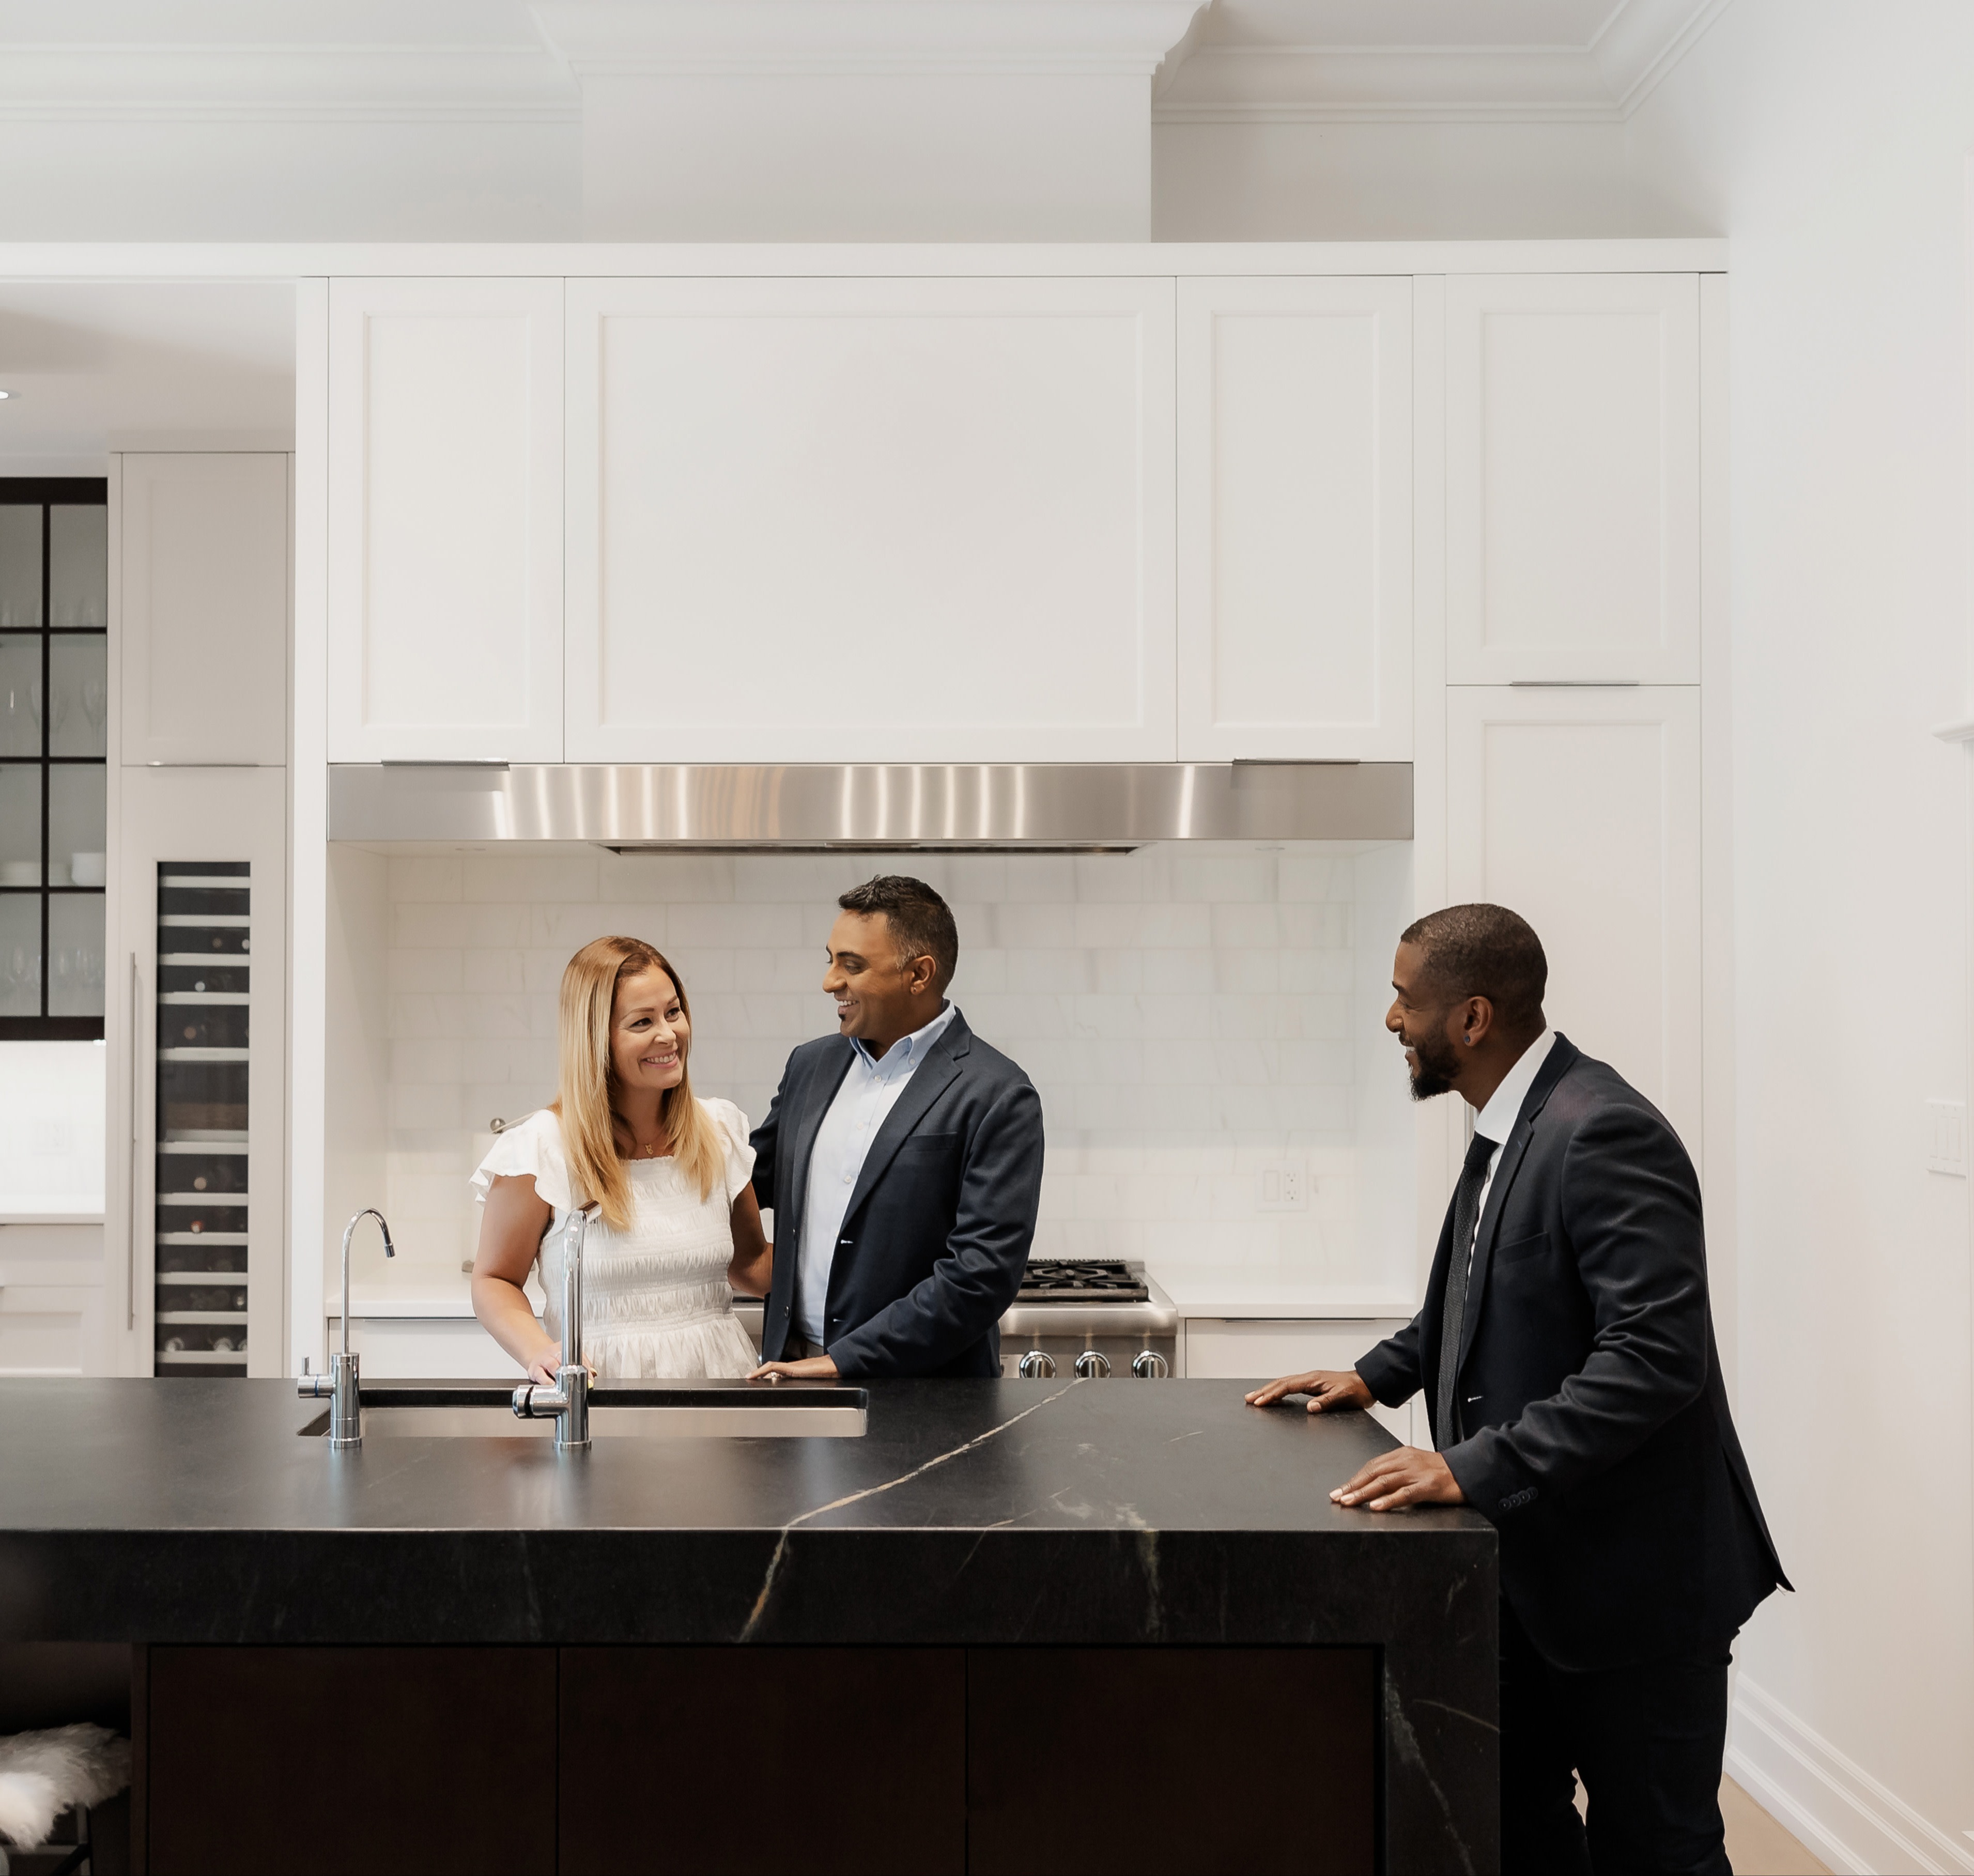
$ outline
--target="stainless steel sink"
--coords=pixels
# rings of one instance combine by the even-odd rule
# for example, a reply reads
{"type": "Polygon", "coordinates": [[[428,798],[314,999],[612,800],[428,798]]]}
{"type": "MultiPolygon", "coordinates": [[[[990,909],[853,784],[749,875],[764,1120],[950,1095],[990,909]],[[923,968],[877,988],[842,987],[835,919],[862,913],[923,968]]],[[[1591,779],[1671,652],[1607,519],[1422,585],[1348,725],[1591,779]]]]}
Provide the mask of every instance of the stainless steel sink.
{"type": "MultiPolygon", "coordinates": [[[[868,1393],[863,1389],[826,1384],[709,1383],[651,1388],[599,1386],[590,1394],[592,1439],[859,1437],[866,1432],[868,1393]]],[[[366,1438],[553,1439],[555,1421],[516,1418],[508,1390],[438,1383],[408,1384],[362,1388],[363,1431],[366,1438]]],[[[330,1416],[325,1411],[299,1429],[303,1437],[326,1436],[330,1416]]]]}

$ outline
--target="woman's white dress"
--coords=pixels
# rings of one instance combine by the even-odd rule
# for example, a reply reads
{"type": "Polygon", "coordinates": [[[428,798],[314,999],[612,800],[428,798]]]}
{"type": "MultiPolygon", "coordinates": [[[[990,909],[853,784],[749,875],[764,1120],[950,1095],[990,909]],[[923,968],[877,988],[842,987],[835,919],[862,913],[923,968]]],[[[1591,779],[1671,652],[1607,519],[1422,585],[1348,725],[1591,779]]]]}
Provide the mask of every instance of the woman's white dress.
{"type": "MultiPolygon", "coordinates": [[[[732,1102],[716,1099],[699,1102],[726,1148],[720,1178],[705,1200],[669,1158],[625,1162],[634,1201],[630,1229],[619,1233],[596,1216],[584,1236],[582,1347],[585,1358],[605,1380],[744,1376],[759,1359],[733,1312],[726,1275],[733,1256],[731,1206],[751,1178],[754,1161],[746,1118],[732,1102]]],[[[538,1263],[547,1299],[544,1327],[559,1336],[564,1228],[573,1203],[558,1115],[545,1108],[502,1133],[472,1177],[482,1203],[495,1176],[533,1176],[538,1195],[553,1208],[554,1217],[541,1242],[538,1263]]]]}

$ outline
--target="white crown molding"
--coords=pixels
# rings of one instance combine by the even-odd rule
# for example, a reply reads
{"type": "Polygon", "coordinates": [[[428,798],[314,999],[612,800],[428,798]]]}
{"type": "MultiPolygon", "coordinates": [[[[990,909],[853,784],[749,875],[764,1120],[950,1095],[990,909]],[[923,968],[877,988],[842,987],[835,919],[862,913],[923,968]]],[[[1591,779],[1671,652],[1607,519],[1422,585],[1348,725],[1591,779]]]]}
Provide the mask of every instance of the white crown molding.
{"type": "Polygon", "coordinates": [[[1934,1876],[1974,1876],[1974,1856],[1749,1679],[1744,1671],[1736,1676],[1726,1765],[1732,1776],[1834,1869],[1861,1876],[1890,1869],[1914,1868],[1934,1876]]]}
{"type": "Polygon", "coordinates": [[[579,79],[594,76],[968,73],[1126,75],[1149,78],[1187,31],[1203,0],[550,0],[529,9],[543,38],[579,79]]]}
{"type": "Polygon", "coordinates": [[[1621,114],[1587,50],[1559,46],[1201,46],[1195,47],[1154,104],[1154,120],[1162,122],[1271,121],[1618,121],[1621,114]]]}
{"type": "Polygon", "coordinates": [[[1731,0],[1621,0],[1586,46],[1525,44],[1357,45],[1209,41],[1197,35],[1168,69],[1153,109],[1156,123],[1266,122],[1422,122],[1620,123],[1629,116],[1731,4],[1731,0]]]}
{"type": "Polygon", "coordinates": [[[15,44],[0,47],[0,121],[398,121],[576,122],[581,101],[567,74],[536,47],[332,45],[15,44]]]}
{"type": "Polygon", "coordinates": [[[1728,8],[1733,0],[1622,0],[1592,42],[1589,51],[1609,92],[1628,118],[1728,8]]]}

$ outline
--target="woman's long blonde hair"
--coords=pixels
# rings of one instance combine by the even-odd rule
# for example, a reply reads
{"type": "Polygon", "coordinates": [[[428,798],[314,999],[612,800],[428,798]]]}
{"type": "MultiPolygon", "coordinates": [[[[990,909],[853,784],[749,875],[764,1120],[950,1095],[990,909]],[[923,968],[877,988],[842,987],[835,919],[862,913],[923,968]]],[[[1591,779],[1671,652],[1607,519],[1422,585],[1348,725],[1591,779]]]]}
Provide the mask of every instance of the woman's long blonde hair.
{"type": "MultiPolygon", "coordinates": [[[[591,941],[571,958],[562,980],[559,1009],[559,1069],[558,1097],[550,1105],[559,1118],[565,1154],[575,1203],[598,1202],[605,1222],[620,1230],[630,1226],[632,1206],[631,1185],[612,1128],[614,1076],[612,1046],[615,998],[619,981],[656,970],[668,977],[690,1023],[685,987],[677,972],[654,948],[634,938],[609,935],[591,941]]],[[[681,1041],[680,1082],[660,1096],[660,1113],[674,1161],[688,1181],[697,1184],[703,1203],[720,1181],[725,1154],[716,1129],[694,1096],[689,1083],[689,1036],[681,1041]]]]}

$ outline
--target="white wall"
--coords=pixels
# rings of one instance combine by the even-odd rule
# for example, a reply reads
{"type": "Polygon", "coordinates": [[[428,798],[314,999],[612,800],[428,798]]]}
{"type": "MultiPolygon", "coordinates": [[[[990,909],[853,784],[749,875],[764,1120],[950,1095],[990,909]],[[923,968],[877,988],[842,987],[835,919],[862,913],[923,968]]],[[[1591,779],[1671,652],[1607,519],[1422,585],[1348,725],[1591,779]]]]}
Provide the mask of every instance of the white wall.
{"type": "Polygon", "coordinates": [[[1242,121],[1155,121],[1152,134],[1152,238],[1163,241],[1540,238],[1653,236],[1710,232],[1630,172],[1623,126],[1610,123],[1303,121],[1287,118],[1242,121]]]}
{"type": "Polygon", "coordinates": [[[48,120],[30,112],[0,118],[0,172],[10,182],[0,199],[0,241],[547,240],[575,238],[582,230],[581,126],[575,122],[381,121],[359,112],[341,123],[244,110],[202,122],[163,114],[111,122],[108,115],[48,120]]]}
{"type": "Polygon", "coordinates": [[[1967,757],[1929,736],[1929,725],[1967,714],[1969,525],[1967,155],[1974,147],[1974,10],[1922,0],[1738,0],[1631,122],[1628,139],[1638,174],[1732,241],[1733,594],[1740,1424],[1778,1543],[1800,1593],[1765,1606],[1743,1641],[1738,1764],[1808,1814],[1795,1820],[1838,1868],[1974,1869],[1974,1540],[1971,1540],[1968,1186],[1926,1170],[1923,1100],[1965,1092],[1967,1052],[1967,757]]]}
{"type": "MultiPolygon", "coordinates": [[[[1146,847],[1130,856],[913,856],[912,869],[951,896],[962,946],[953,997],[977,1033],[1025,1066],[1041,1092],[1049,1146],[1038,1254],[1140,1257],[1409,1295],[1415,1261],[1412,1117],[1396,1046],[1375,1048],[1395,935],[1411,915],[1410,846],[1310,843],[1146,847]],[[1261,1167],[1295,1154],[1314,1176],[1306,1212],[1259,1214],[1261,1167]]],[[[350,1203],[384,1202],[405,1264],[387,1280],[410,1285],[456,1278],[477,1236],[467,1176],[490,1144],[490,1118],[518,1119],[553,1096],[556,987],[569,954],[595,936],[621,931],[658,945],[681,971],[694,1007],[695,1089],[736,1101],[754,1121],[764,1115],[791,1047],[835,1027],[820,978],[835,895],[878,867],[872,856],[620,857],[580,846],[524,858],[498,853],[390,859],[385,906],[371,896],[385,862],[371,853],[336,852],[339,961],[332,986],[333,1165],[368,1168],[373,1190],[350,1203]],[[388,1139],[366,1135],[379,1096],[359,1031],[388,1036],[388,1139]],[[389,958],[356,959],[387,911],[389,958]],[[381,967],[389,980],[388,1007],[363,980],[381,967]]],[[[359,1265],[366,1282],[386,1278],[379,1252],[366,1249],[359,1265]]]]}

